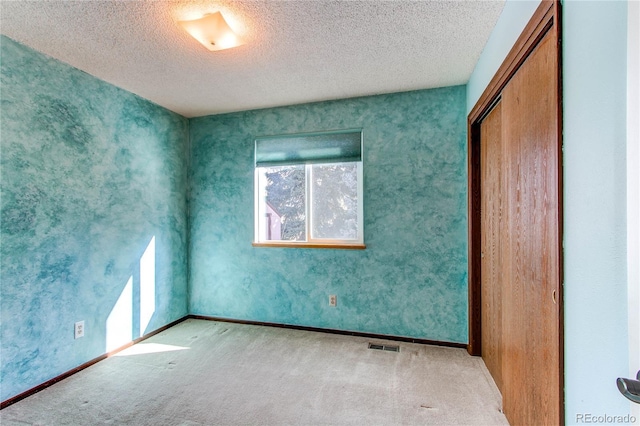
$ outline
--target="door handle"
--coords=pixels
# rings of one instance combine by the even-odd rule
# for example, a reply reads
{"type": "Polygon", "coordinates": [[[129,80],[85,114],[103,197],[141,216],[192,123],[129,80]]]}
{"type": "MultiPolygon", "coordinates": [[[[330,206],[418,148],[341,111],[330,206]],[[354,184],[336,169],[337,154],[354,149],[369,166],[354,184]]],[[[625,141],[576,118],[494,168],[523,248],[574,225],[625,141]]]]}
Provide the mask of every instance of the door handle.
{"type": "Polygon", "coordinates": [[[624,378],[617,378],[617,386],[619,390],[625,397],[633,402],[640,404],[640,372],[639,370],[636,376],[636,380],[624,378]]]}

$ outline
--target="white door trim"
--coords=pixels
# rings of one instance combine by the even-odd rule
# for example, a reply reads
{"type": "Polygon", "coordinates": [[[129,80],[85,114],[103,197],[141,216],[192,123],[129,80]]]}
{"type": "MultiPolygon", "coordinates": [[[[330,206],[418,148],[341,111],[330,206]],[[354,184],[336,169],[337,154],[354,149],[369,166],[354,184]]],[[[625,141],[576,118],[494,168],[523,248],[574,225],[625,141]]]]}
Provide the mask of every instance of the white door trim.
{"type": "MultiPolygon", "coordinates": [[[[638,119],[640,112],[640,2],[636,1],[628,1],[627,74],[627,263],[628,285],[629,359],[630,377],[635,379],[635,374],[640,368],[640,124],[638,119]]],[[[631,403],[631,414],[640,419],[640,405],[631,403]]]]}

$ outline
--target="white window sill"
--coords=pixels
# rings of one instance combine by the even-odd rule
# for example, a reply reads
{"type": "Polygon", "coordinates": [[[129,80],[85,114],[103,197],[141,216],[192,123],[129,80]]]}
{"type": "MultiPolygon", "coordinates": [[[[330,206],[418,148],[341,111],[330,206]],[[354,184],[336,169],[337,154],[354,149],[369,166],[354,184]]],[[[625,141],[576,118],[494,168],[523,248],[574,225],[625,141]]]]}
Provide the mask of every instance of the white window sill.
{"type": "Polygon", "coordinates": [[[292,248],[317,248],[340,249],[346,249],[361,250],[366,249],[366,245],[363,243],[320,243],[298,242],[279,242],[272,241],[268,242],[253,242],[252,245],[254,247],[269,247],[292,248]]]}

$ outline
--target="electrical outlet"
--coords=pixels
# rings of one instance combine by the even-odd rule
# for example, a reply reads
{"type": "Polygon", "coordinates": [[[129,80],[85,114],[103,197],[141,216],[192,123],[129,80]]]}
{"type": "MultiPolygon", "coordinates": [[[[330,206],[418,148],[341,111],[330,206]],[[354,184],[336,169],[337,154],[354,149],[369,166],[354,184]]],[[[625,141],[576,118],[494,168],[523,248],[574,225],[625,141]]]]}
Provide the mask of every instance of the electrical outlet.
{"type": "Polygon", "coordinates": [[[329,298],[329,306],[334,307],[338,306],[337,305],[337,296],[335,295],[330,295],[329,298]]]}
{"type": "Polygon", "coordinates": [[[74,338],[77,339],[83,337],[84,337],[85,329],[85,325],[84,321],[80,321],[75,323],[74,328],[74,338]]]}

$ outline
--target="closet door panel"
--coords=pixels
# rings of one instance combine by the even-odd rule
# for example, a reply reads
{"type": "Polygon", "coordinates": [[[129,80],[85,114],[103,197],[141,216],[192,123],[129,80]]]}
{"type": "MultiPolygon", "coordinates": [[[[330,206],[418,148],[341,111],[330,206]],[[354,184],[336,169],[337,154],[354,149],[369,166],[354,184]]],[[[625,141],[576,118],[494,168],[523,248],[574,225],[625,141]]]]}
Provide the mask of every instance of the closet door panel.
{"type": "Polygon", "coordinates": [[[504,235],[502,231],[502,167],[502,141],[501,132],[502,107],[500,101],[481,123],[481,158],[480,162],[482,187],[481,192],[481,265],[482,271],[481,284],[482,358],[498,387],[502,392],[502,350],[501,346],[502,336],[502,279],[501,260],[504,235]]]}
{"type": "Polygon", "coordinates": [[[505,252],[509,255],[503,258],[503,306],[502,327],[504,400],[504,411],[512,424],[558,424],[560,419],[560,381],[558,365],[560,365],[560,312],[557,297],[560,289],[559,216],[559,164],[557,82],[557,53],[555,32],[549,31],[511,79],[502,92],[502,136],[505,144],[504,163],[505,239],[505,252]]]}

